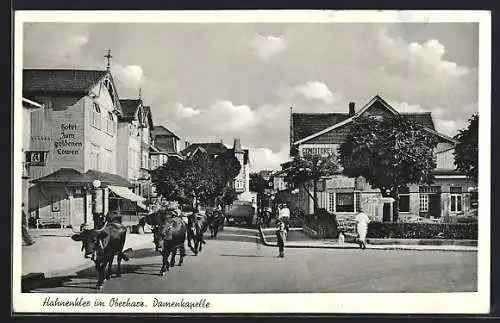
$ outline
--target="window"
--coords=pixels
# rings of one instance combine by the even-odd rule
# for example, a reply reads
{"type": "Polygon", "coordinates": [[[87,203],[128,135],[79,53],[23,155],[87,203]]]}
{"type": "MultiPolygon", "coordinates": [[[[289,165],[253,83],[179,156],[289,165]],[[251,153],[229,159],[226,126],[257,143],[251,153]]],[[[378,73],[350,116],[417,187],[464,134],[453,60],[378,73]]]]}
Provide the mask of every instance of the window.
{"type": "Polygon", "coordinates": [[[399,211],[404,213],[405,212],[409,212],[410,208],[409,205],[410,201],[409,194],[409,189],[408,187],[404,187],[399,189],[399,211]]]}
{"type": "Polygon", "coordinates": [[[419,208],[420,212],[428,212],[429,200],[429,196],[428,194],[424,194],[420,193],[419,198],[419,208]]]}
{"type": "Polygon", "coordinates": [[[354,192],[350,192],[344,193],[337,192],[335,201],[336,205],[336,212],[354,212],[354,205],[355,201],[354,192]]]}
{"type": "Polygon", "coordinates": [[[99,160],[100,150],[99,146],[92,144],[91,143],[91,148],[90,159],[91,157],[90,164],[90,168],[94,170],[99,170],[99,160]]]}
{"type": "Polygon", "coordinates": [[[93,103],[93,106],[91,114],[91,125],[99,129],[101,129],[101,112],[100,108],[97,103],[93,103]]]}
{"type": "Polygon", "coordinates": [[[106,120],[106,132],[111,135],[114,135],[116,132],[115,121],[115,117],[113,113],[108,111],[108,117],[106,120]]]}
{"type": "Polygon", "coordinates": [[[142,156],[142,168],[148,169],[149,165],[148,160],[148,154],[146,153],[145,152],[142,156]]]}
{"type": "Polygon", "coordinates": [[[334,192],[330,192],[329,194],[328,192],[328,203],[327,210],[330,212],[335,212],[335,194],[334,192]]]}
{"type": "Polygon", "coordinates": [[[450,187],[450,202],[451,200],[450,207],[450,211],[453,212],[461,212],[462,210],[462,188],[460,187],[450,187]]]}

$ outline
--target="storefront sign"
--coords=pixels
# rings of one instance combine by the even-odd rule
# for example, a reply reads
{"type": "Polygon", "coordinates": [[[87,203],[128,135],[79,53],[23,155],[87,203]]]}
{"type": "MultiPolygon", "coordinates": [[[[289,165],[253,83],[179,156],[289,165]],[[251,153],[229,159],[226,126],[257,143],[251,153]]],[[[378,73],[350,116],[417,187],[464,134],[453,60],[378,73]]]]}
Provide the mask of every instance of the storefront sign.
{"type": "Polygon", "coordinates": [[[327,183],[327,188],[333,189],[336,188],[347,188],[354,189],[355,187],[355,179],[344,176],[334,176],[334,177],[328,180],[327,183]]]}
{"type": "Polygon", "coordinates": [[[300,146],[300,154],[303,156],[309,155],[313,155],[326,156],[332,154],[336,154],[338,149],[338,145],[334,144],[325,144],[309,145],[305,144],[300,146]]]}

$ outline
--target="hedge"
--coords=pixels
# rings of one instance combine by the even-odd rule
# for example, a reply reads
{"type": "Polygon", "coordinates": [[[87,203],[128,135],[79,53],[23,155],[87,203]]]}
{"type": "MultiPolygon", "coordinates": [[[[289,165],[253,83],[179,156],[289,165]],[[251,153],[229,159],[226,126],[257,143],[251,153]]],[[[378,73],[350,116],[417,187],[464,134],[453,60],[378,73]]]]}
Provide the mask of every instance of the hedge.
{"type": "Polygon", "coordinates": [[[478,240],[478,223],[406,223],[370,222],[368,228],[367,238],[390,238],[413,239],[467,239],[478,240]]]}

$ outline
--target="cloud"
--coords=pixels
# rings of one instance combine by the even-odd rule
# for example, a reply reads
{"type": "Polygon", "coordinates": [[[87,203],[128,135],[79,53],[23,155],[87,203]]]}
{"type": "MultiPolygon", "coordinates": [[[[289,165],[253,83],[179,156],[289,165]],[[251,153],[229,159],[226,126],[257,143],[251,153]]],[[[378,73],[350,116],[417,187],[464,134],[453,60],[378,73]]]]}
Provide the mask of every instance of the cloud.
{"type": "Polygon", "coordinates": [[[285,41],[284,36],[274,37],[276,36],[263,36],[257,33],[256,33],[253,38],[249,43],[250,47],[252,48],[255,55],[260,58],[264,60],[268,60],[272,56],[273,56],[286,49],[287,45],[285,41]]]}
{"type": "Polygon", "coordinates": [[[280,164],[288,160],[288,148],[283,147],[280,151],[276,152],[268,148],[249,148],[250,167],[252,172],[260,170],[276,170],[281,169],[280,164]]]}
{"type": "Polygon", "coordinates": [[[141,85],[144,75],[142,67],[138,65],[128,65],[124,66],[119,63],[115,62],[115,63],[111,65],[111,70],[113,74],[125,87],[138,90],[141,85]]]}
{"type": "Polygon", "coordinates": [[[457,134],[459,129],[463,128],[462,122],[458,121],[452,120],[434,119],[435,126],[436,130],[452,137],[456,134],[457,134]]]}
{"type": "Polygon", "coordinates": [[[287,99],[291,99],[299,97],[309,100],[315,100],[322,101],[325,103],[332,103],[337,102],[341,99],[341,95],[332,92],[325,83],[320,82],[316,81],[309,81],[304,84],[295,86],[288,88],[282,89],[277,91],[280,96],[287,99]]]}
{"type": "Polygon", "coordinates": [[[431,111],[427,111],[418,104],[411,104],[406,102],[402,102],[388,101],[388,103],[400,113],[418,113],[429,112],[431,111]]]}
{"type": "Polygon", "coordinates": [[[391,60],[390,65],[396,66],[402,68],[408,69],[413,73],[436,77],[443,76],[457,77],[466,75],[470,73],[470,69],[465,66],[460,66],[454,62],[448,61],[444,59],[445,51],[445,46],[436,39],[430,39],[422,43],[414,42],[408,43],[400,38],[393,38],[388,34],[386,29],[380,29],[378,35],[378,50],[387,58],[391,60]]]}
{"type": "Polygon", "coordinates": [[[200,110],[198,109],[186,106],[179,102],[174,103],[174,109],[177,116],[181,119],[193,117],[199,114],[200,114],[200,110]]]}
{"type": "Polygon", "coordinates": [[[24,41],[23,50],[24,59],[32,66],[58,65],[67,66],[78,66],[86,63],[88,56],[85,51],[85,47],[90,43],[90,35],[87,27],[79,24],[66,25],[63,27],[57,24],[31,23],[25,25],[23,32],[24,41]]]}

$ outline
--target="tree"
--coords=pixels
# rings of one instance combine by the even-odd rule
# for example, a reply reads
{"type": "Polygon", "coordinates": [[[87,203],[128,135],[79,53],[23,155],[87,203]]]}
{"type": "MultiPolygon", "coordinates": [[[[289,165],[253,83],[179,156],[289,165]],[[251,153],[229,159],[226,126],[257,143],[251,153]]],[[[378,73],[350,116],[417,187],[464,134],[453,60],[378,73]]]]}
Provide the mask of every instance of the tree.
{"type": "Polygon", "coordinates": [[[184,160],[180,160],[175,158],[169,159],[167,163],[152,171],[152,181],[156,186],[158,191],[168,199],[179,201],[181,203],[188,200],[196,209],[200,203],[207,204],[224,194],[229,182],[233,180],[241,168],[239,161],[230,153],[226,153],[219,155],[216,159],[205,153],[198,153],[184,160]]]}
{"type": "Polygon", "coordinates": [[[221,201],[223,206],[227,205],[231,205],[237,198],[237,194],[234,188],[229,186],[225,186],[223,190],[221,195],[220,200],[221,201]]]}
{"type": "Polygon", "coordinates": [[[252,173],[250,174],[249,187],[250,191],[255,192],[258,194],[263,194],[265,190],[266,187],[268,187],[268,182],[258,173],[252,173]]]}
{"type": "Polygon", "coordinates": [[[434,150],[437,144],[437,139],[421,126],[403,117],[386,118],[380,119],[368,116],[360,116],[353,121],[348,138],[339,148],[339,155],[344,174],[350,177],[364,177],[372,187],[380,189],[382,196],[394,198],[393,218],[396,222],[399,214],[399,203],[398,192],[400,188],[413,183],[432,183],[432,171],[436,166],[434,150]]]}
{"type": "Polygon", "coordinates": [[[459,131],[459,132],[454,138],[460,142],[455,147],[454,153],[456,169],[457,170],[466,174],[477,181],[478,177],[478,114],[474,114],[469,120],[468,127],[459,131]]]}
{"type": "Polygon", "coordinates": [[[293,187],[302,186],[308,194],[313,199],[314,207],[314,214],[319,207],[317,199],[317,184],[318,180],[325,176],[328,176],[336,173],[340,171],[339,163],[335,154],[329,154],[325,156],[313,155],[295,156],[291,163],[286,176],[286,182],[293,187]],[[306,184],[312,181],[313,191],[312,195],[306,184]]]}

